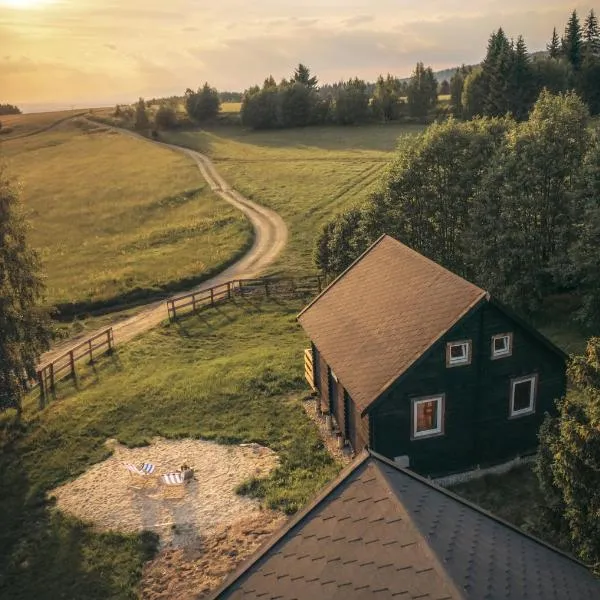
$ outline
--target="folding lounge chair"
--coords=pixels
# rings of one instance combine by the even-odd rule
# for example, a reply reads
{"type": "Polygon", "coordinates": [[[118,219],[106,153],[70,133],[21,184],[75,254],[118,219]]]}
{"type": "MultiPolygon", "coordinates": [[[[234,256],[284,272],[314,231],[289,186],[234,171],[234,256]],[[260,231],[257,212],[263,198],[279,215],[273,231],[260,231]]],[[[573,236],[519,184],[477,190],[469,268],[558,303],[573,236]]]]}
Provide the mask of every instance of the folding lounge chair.
{"type": "Polygon", "coordinates": [[[131,477],[131,481],[135,481],[144,485],[154,480],[153,479],[152,474],[154,473],[155,467],[152,463],[143,463],[142,467],[140,468],[133,464],[129,463],[124,463],[125,468],[129,471],[131,477]]]}
{"type": "Polygon", "coordinates": [[[160,480],[163,485],[163,490],[170,495],[177,495],[182,496],[185,492],[185,479],[183,473],[179,472],[171,472],[173,473],[168,473],[161,476],[160,480]]]}

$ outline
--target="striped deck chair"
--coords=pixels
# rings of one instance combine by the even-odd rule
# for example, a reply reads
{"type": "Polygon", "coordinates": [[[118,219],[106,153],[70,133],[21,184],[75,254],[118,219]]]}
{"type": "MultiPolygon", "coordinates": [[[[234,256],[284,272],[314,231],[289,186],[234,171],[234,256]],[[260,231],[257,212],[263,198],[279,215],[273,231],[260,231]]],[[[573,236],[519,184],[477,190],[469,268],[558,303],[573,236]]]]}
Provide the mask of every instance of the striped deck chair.
{"type": "Polygon", "coordinates": [[[185,479],[183,473],[179,472],[173,472],[162,475],[160,478],[162,484],[163,492],[165,496],[177,497],[182,498],[185,493],[185,479]]]}
{"type": "Polygon", "coordinates": [[[124,463],[125,468],[128,470],[131,477],[131,482],[136,482],[134,483],[145,485],[150,482],[155,478],[151,477],[155,470],[155,466],[150,463],[145,463],[140,467],[130,463],[124,463]]]}

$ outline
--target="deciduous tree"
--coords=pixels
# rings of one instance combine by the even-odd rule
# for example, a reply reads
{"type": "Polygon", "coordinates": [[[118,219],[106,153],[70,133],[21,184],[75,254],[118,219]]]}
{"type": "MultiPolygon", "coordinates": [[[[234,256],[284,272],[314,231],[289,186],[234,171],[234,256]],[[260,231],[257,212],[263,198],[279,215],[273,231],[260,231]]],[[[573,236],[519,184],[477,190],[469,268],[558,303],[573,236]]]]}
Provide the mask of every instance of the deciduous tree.
{"type": "Polygon", "coordinates": [[[425,68],[422,62],[418,62],[410,79],[407,90],[407,99],[409,114],[414,117],[423,118],[427,116],[430,112],[436,106],[438,94],[438,85],[432,70],[430,67],[425,68]]]}
{"type": "Polygon", "coordinates": [[[204,85],[195,92],[188,88],[185,93],[185,107],[189,117],[194,121],[201,123],[214,119],[218,116],[220,109],[220,99],[218,91],[205,82],[204,85]]]}
{"type": "Polygon", "coordinates": [[[135,113],[134,128],[139,131],[147,130],[150,126],[150,123],[146,106],[146,103],[143,98],[140,98],[136,104],[135,113]]]}
{"type": "Polygon", "coordinates": [[[40,274],[40,262],[38,256],[29,246],[27,240],[27,226],[16,189],[9,180],[3,168],[0,166],[0,410],[15,408],[20,416],[22,399],[27,390],[27,382],[35,377],[37,362],[41,353],[48,348],[50,339],[47,313],[38,306],[44,288],[40,274]]]}

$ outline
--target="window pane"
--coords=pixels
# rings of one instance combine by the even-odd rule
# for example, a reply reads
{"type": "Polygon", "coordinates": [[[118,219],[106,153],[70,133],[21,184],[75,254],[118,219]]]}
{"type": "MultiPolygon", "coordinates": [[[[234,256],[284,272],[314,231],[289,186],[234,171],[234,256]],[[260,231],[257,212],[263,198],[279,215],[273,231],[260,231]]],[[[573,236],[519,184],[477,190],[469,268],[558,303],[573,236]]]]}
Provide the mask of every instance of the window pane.
{"type": "Polygon", "coordinates": [[[531,398],[531,393],[533,382],[530,380],[514,384],[513,407],[514,412],[530,408],[531,398]]]}
{"type": "Polygon", "coordinates": [[[456,359],[464,358],[466,355],[466,346],[462,344],[458,345],[452,345],[450,348],[450,354],[451,358],[456,359]]]}
{"type": "Polygon", "coordinates": [[[507,345],[508,339],[507,337],[502,337],[500,338],[495,338],[494,341],[494,351],[497,352],[501,352],[507,350],[508,344],[507,345]]]}
{"type": "Polygon", "coordinates": [[[420,402],[417,406],[417,426],[416,431],[419,432],[438,429],[437,409],[438,399],[425,402],[420,402]]]}

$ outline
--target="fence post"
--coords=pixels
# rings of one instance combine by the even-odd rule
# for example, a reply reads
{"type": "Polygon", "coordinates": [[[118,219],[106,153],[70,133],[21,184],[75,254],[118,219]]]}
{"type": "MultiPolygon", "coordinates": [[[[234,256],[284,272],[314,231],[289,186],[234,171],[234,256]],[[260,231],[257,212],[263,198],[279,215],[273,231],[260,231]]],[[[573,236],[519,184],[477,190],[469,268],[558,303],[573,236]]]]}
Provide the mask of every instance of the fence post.
{"type": "Polygon", "coordinates": [[[194,294],[192,294],[192,306],[193,312],[196,312],[196,295],[194,294]]]}
{"type": "Polygon", "coordinates": [[[268,299],[269,296],[269,280],[267,279],[264,280],[265,284],[265,294],[268,299]]]}
{"type": "Polygon", "coordinates": [[[93,364],[93,352],[92,339],[88,340],[89,352],[90,357],[89,364],[93,364]]]}
{"type": "Polygon", "coordinates": [[[228,281],[227,284],[227,295],[228,299],[231,299],[231,282],[228,281]]]}
{"type": "Polygon", "coordinates": [[[40,370],[37,372],[38,382],[40,390],[39,409],[42,410],[45,405],[46,396],[45,389],[45,383],[44,370],[40,370]]]}
{"type": "Polygon", "coordinates": [[[108,352],[109,354],[113,352],[114,346],[113,330],[111,326],[107,332],[108,336],[108,352]]]}
{"type": "Polygon", "coordinates": [[[76,373],[75,366],[74,353],[72,349],[70,352],[69,350],[69,357],[71,372],[73,379],[76,379],[76,373]]]}
{"type": "Polygon", "coordinates": [[[50,363],[49,365],[50,379],[50,388],[52,392],[53,396],[55,392],[54,366],[54,363],[50,363]]]}
{"type": "Polygon", "coordinates": [[[211,307],[212,306],[214,306],[214,288],[211,287],[210,290],[211,307]]]}
{"type": "Polygon", "coordinates": [[[318,289],[319,294],[322,290],[321,283],[321,279],[320,275],[317,275],[318,289]]]}

